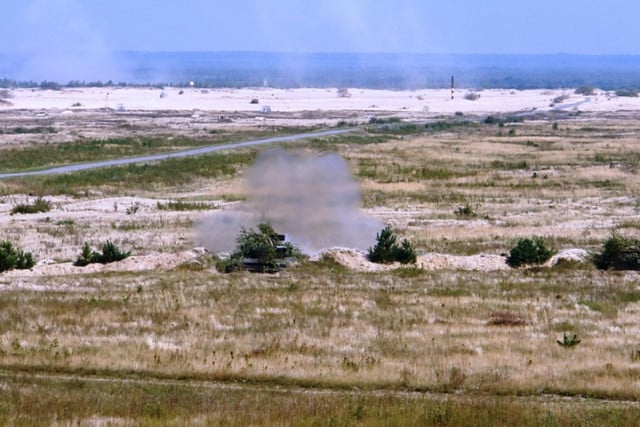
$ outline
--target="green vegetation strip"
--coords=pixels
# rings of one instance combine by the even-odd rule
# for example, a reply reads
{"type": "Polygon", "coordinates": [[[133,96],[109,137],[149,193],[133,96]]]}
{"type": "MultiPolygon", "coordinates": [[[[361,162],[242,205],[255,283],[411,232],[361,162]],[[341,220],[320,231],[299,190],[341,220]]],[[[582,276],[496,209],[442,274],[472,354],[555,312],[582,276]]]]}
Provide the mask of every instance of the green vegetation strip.
{"type": "Polygon", "coordinates": [[[99,139],[84,141],[49,144],[35,144],[25,147],[1,150],[0,163],[0,171],[9,172],[40,169],[60,165],[82,163],[94,161],[155,154],[206,146],[223,144],[241,140],[270,137],[309,132],[312,128],[304,128],[274,127],[267,130],[253,131],[242,131],[208,134],[204,137],[191,138],[179,136],[148,136],[121,138],[99,139]]]}
{"type": "Polygon", "coordinates": [[[133,379],[119,379],[91,376],[22,375],[6,372],[0,373],[0,422],[5,425],[22,425],[45,424],[104,418],[132,422],[141,425],[181,425],[190,423],[248,425],[443,425],[451,426],[536,425],[562,426],[635,425],[640,414],[640,408],[628,402],[600,402],[590,399],[569,399],[504,396],[460,395],[382,391],[333,390],[323,389],[314,391],[291,387],[278,387],[274,384],[259,387],[240,383],[220,383],[133,379]]]}
{"type": "Polygon", "coordinates": [[[93,188],[100,187],[107,192],[116,192],[124,190],[142,189],[149,190],[161,187],[172,187],[189,184],[199,178],[218,178],[235,174],[239,168],[247,166],[255,159],[256,150],[243,150],[233,152],[217,153],[195,157],[171,159],[161,162],[146,164],[132,164],[121,166],[87,170],[66,174],[8,179],[6,187],[0,186],[0,194],[10,194],[18,192],[38,194],[67,194],[78,195],[86,192],[93,188]]]}

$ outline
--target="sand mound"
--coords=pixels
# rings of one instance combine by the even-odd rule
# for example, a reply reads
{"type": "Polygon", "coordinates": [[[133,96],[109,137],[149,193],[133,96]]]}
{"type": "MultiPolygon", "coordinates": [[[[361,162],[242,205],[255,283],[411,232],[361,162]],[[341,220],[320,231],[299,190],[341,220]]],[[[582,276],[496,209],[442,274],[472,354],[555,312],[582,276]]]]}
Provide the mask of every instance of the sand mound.
{"type": "MultiPolygon", "coordinates": [[[[473,270],[482,271],[505,270],[509,269],[504,256],[483,254],[468,256],[460,256],[444,254],[429,253],[418,257],[417,262],[418,267],[429,270],[473,270]]],[[[332,248],[322,252],[311,259],[318,259],[322,257],[328,258],[352,270],[366,272],[384,271],[400,267],[403,265],[398,263],[386,265],[373,263],[368,260],[365,252],[359,250],[344,248],[332,248]]]]}
{"type": "Polygon", "coordinates": [[[588,261],[589,255],[587,251],[583,249],[575,248],[570,249],[566,249],[560,252],[549,259],[544,265],[553,266],[560,262],[579,263],[584,263],[588,261]]]}
{"type": "Polygon", "coordinates": [[[389,265],[373,263],[368,260],[365,252],[357,249],[343,248],[332,248],[323,251],[310,259],[313,260],[317,260],[321,258],[327,258],[352,270],[366,272],[383,271],[395,268],[401,264],[393,264],[389,265]]]}
{"type": "MultiPolygon", "coordinates": [[[[190,250],[174,253],[157,253],[138,256],[131,256],[123,261],[107,264],[93,264],[83,267],[75,267],[72,262],[56,263],[51,260],[40,260],[35,267],[29,270],[12,270],[0,274],[0,278],[8,279],[24,277],[87,274],[102,272],[148,271],[152,270],[165,271],[187,264],[202,265],[207,252],[205,248],[195,248],[190,250]]],[[[427,253],[418,257],[416,265],[420,268],[427,270],[451,270],[486,271],[507,270],[511,268],[506,264],[506,258],[501,255],[482,254],[467,256],[433,253],[427,253]]],[[[310,261],[317,261],[322,258],[327,258],[353,271],[366,272],[386,271],[401,267],[401,263],[387,264],[379,264],[368,261],[366,251],[347,248],[332,248],[323,251],[311,257],[310,261]]],[[[588,262],[588,252],[578,248],[564,250],[552,257],[545,265],[550,267],[555,265],[559,262],[588,262]]]]}
{"type": "Polygon", "coordinates": [[[72,262],[60,263],[55,263],[50,260],[45,260],[38,262],[36,266],[29,270],[12,270],[1,274],[0,277],[5,278],[14,278],[30,276],[48,276],[65,275],[86,274],[102,272],[142,271],[155,270],[166,271],[187,264],[200,264],[207,251],[203,248],[195,248],[190,250],[174,253],[159,253],[136,256],[131,256],[121,261],[108,264],[91,264],[84,267],[75,267],[72,262]]]}

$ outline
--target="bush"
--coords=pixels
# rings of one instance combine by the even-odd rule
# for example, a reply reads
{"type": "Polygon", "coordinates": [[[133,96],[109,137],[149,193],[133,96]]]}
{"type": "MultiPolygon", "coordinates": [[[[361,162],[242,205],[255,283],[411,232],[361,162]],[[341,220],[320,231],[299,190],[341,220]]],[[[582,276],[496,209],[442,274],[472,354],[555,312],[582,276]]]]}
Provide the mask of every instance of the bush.
{"type": "Polygon", "coordinates": [[[23,269],[27,269],[32,268],[35,264],[32,254],[28,252],[24,252],[13,247],[13,245],[8,241],[0,241],[0,272],[12,269],[12,268],[23,269]]]}
{"type": "Polygon", "coordinates": [[[4,89],[2,90],[0,90],[0,100],[3,100],[13,98],[14,96],[12,92],[8,90],[4,89]]]}
{"type": "Polygon", "coordinates": [[[375,116],[370,118],[368,123],[371,124],[392,124],[401,122],[400,118],[396,117],[394,117],[380,118],[375,116]]]}
{"type": "Polygon", "coordinates": [[[564,333],[563,335],[563,339],[562,341],[558,340],[555,342],[561,346],[566,348],[570,348],[575,346],[579,344],[581,341],[575,333],[572,337],[564,333]]]}
{"type": "Polygon", "coordinates": [[[475,92],[469,92],[465,94],[464,97],[465,100],[474,101],[480,98],[481,95],[479,93],[475,92]]]}
{"type": "Polygon", "coordinates": [[[385,227],[381,232],[376,235],[376,245],[368,250],[368,257],[370,261],[377,263],[391,263],[395,261],[395,249],[397,246],[396,237],[390,229],[389,227],[385,227]]]}
{"type": "Polygon", "coordinates": [[[19,204],[14,206],[11,211],[11,214],[30,214],[42,212],[47,212],[51,210],[51,202],[39,196],[33,203],[29,204],[19,204]]]}
{"type": "Polygon", "coordinates": [[[103,246],[102,256],[100,258],[97,262],[105,264],[108,263],[119,261],[126,258],[130,255],[130,251],[126,252],[123,252],[110,241],[107,241],[103,246]]]}
{"type": "Polygon", "coordinates": [[[98,263],[105,264],[122,260],[130,256],[130,251],[126,252],[121,251],[117,246],[110,241],[107,241],[103,246],[102,253],[92,250],[88,243],[84,243],[81,254],[74,264],[76,266],[85,266],[92,263],[98,263]]]}
{"type": "Polygon", "coordinates": [[[25,252],[21,250],[18,250],[17,253],[15,268],[20,269],[28,269],[32,268],[35,264],[32,254],[29,252],[25,252]]]}
{"type": "Polygon", "coordinates": [[[529,264],[541,264],[548,260],[552,255],[553,251],[547,248],[544,241],[541,237],[534,237],[531,239],[527,238],[518,240],[517,244],[511,251],[506,261],[509,266],[514,267],[529,264]]]}
{"type": "Polygon", "coordinates": [[[404,239],[401,244],[400,247],[396,249],[396,260],[403,264],[416,263],[417,257],[416,253],[414,248],[408,240],[404,239]]]}
{"type": "Polygon", "coordinates": [[[618,97],[638,97],[638,93],[637,89],[633,88],[628,88],[624,89],[620,89],[615,92],[618,97]]]}
{"type": "Polygon", "coordinates": [[[380,263],[392,263],[397,261],[404,264],[415,263],[417,258],[415,250],[408,240],[404,239],[399,246],[396,242],[396,237],[389,227],[385,227],[381,232],[376,235],[376,245],[368,250],[368,258],[371,262],[380,263]]]}
{"type": "Polygon", "coordinates": [[[584,95],[593,95],[595,90],[593,87],[589,86],[581,86],[575,89],[575,94],[584,95]]]}
{"type": "Polygon", "coordinates": [[[347,88],[343,87],[337,89],[337,94],[339,98],[349,98],[351,97],[351,93],[349,92],[347,88]]]}
{"type": "Polygon", "coordinates": [[[600,252],[592,256],[593,262],[598,269],[631,270],[640,270],[640,240],[636,239],[631,239],[625,238],[616,234],[612,234],[604,243],[600,252]]]}

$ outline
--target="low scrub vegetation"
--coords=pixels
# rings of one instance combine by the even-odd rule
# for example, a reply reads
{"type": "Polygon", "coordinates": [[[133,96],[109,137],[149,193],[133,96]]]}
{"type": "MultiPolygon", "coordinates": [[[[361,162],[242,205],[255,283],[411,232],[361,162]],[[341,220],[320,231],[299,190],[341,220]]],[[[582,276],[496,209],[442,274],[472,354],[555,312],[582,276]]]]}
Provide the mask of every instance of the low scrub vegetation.
{"type": "Polygon", "coordinates": [[[535,237],[529,238],[520,239],[512,250],[507,258],[507,264],[512,267],[518,267],[524,265],[541,264],[548,260],[553,255],[553,251],[547,247],[544,241],[541,237],[535,237]]]}
{"type": "Polygon", "coordinates": [[[615,92],[617,96],[622,97],[638,97],[638,93],[637,89],[632,87],[633,88],[628,88],[620,89],[615,92]]]}
{"type": "Polygon", "coordinates": [[[124,252],[120,250],[117,246],[110,241],[104,243],[101,253],[93,250],[88,243],[84,243],[81,254],[74,264],[76,266],[85,266],[92,263],[98,263],[105,264],[122,260],[126,258],[130,255],[130,251],[124,252]]]}
{"type": "Polygon", "coordinates": [[[175,201],[169,201],[165,203],[157,202],[157,207],[159,210],[178,211],[208,210],[215,208],[211,204],[204,202],[192,202],[181,200],[175,201]]]}
{"type": "Polygon", "coordinates": [[[32,254],[15,248],[11,242],[5,240],[0,242],[0,272],[6,271],[14,268],[19,269],[28,269],[34,266],[35,264],[32,254]]]}
{"type": "Polygon", "coordinates": [[[36,213],[47,212],[51,210],[51,202],[39,196],[33,203],[18,204],[13,207],[10,214],[32,214],[36,213]]]}
{"type": "Polygon", "coordinates": [[[465,94],[464,97],[465,100],[474,101],[480,98],[481,96],[479,93],[475,92],[469,92],[465,94]]]}
{"type": "Polygon", "coordinates": [[[4,133],[11,134],[39,134],[56,133],[56,129],[50,126],[44,127],[39,126],[33,127],[28,127],[18,126],[4,131],[4,133]]]}
{"type": "Polygon", "coordinates": [[[400,122],[400,118],[396,117],[389,117],[385,118],[379,117],[371,117],[369,120],[369,124],[389,124],[398,123],[400,122]]]}
{"type": "Polygon", "coordinates": [[[374,134],[397,135],[414,135],[421,134],[425,129],[421,126],[417,125],[413,123],[401,123],[397,124],[387,124],[375,127],[371,127],[367,128],[367,132],[374,134]]]}
{"type": "Polygon", "coordinates": [[[387,263],[399,262],[403,264],[415,263],[417,258],[415,250],[411,243],[406,238],[399,244],[395,241],[398,239],[388,226],[378,233],[376,237],[377,244],[368,250],[368,259],[373,262],[386,264],[387,263]]]}
{"type": "Polygon", "coordinates": [[[453,131],[460,128],[471,127],[476,127],[478,125],[468,120],[439,120],[425,124],[425,131],[432,133],[441,132],[453,131]]]}
{"type": "Polygon", "coordinates": [[[557,344],[563,347],[568,348],[574,347],[580,343],[581,341],[575,333],[572,337],[566,333],[565,333],[562,340],[556,340],[557,344]]]}
{"type": "Polygon", "coordinates": [[[576,94],[590,96],[588,95],[593,95],[596,89],[590,86],[581,86],[577,88],[576,88],[574,92],[576,94]]]}
{"type": "Polygon", "coordinates": [[[617,270],[640,270],[640,239],[633,239],[624,237],[617,234],[614,234],[604,242],[600,251],[592,256],[593,262],[598,269],[606,270],[610,269],[617,270]]]}

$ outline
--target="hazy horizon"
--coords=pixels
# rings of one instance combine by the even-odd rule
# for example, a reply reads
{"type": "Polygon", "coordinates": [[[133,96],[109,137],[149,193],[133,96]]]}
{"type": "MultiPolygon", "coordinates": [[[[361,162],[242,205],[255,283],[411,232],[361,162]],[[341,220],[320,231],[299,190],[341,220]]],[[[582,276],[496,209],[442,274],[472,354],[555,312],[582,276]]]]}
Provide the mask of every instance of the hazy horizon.
{"type": "Polygon", "coordinates": [[[507,88],[522,89],[591,86],[603,89],[615,89],[640,86],[640,55],[574,55],[570,54],[508,55],[473,54],[469,55],[436,54],[368,53],[282,53],[260,52],[112,52],[108,59],[96,62],[78,62],[63,54],[48,58],[58,66],[43,68],[35,66],[27,54],[0,54],[0,86],[9,87],[19,86],[32,87],[48,82],[69,86],[100,85],[109,81],[119,85],[134,84],[163,84],[185,86],[193,82],[198,87],[252,87],[265,85],[282,88],[309,87],[355,87],[385,89],[446,88],[450,83],[450,76],[455,75],[458,87],[475,88],[507,88]]]}
{"type": "MultiPolygon", "coordinates": [[[[614,64],[592,72],[619,75],[618,59],[640,57],[640,28],[635,21],[640,4],[629,0],[612,0],[595,4],[576,0],[533,0],[514,3],[503,0],[471,1],[406,0],[393,2],[380,0],[326,0],[322,2],[307,0],[241,0],[217,3],[204,0],[158,3],[150,0],[97,2],[74,0],[6,0],[2,6],[5,19],[0,27],[0,77],[18,80],[51,80],[63,83],[74,80],[113,81],[138,79],[126,56],[142,55],[223,53],[260,54],[267,53],[287,57],[275,74],[290,70],[289,80],[294,81],[307,72],[308,61],[297,59],[320,54],[367,56],[394,55],[400,64],[388,64],[392,68],[405,67],[404,80],[413,80],[416,73],[424,73],[424,63],[417,70],[413,62],[422,55],[486,62],[487,58],[512,58],[521,69],[518,59],[524,56],[556,62],[554,58],[586,59],[609,58],[614,64]]],[[[151,76],[156,81],[175,81],[175,64],[154,65],[144,77],[151,76]]],[[[367,63],[354,71],[374,73],[367,63]]],[[[459,68],[441,73],[459,72],[466,64],[453,64],[459,68]]],[[[180,74],[188,74],[191,64],[186,64],[180,74]]],[[[135,72],[145,68],[145,64],[134,64],[135,72]]],[[[572,80],[591,81],[583,75],[572,80]]],[[[617,76],[616,81],[635,81],[617,76]]]]}

